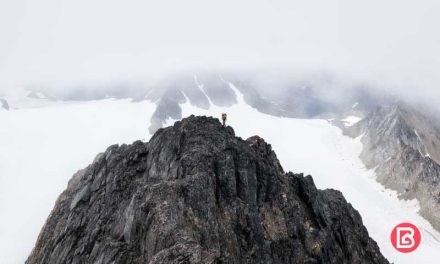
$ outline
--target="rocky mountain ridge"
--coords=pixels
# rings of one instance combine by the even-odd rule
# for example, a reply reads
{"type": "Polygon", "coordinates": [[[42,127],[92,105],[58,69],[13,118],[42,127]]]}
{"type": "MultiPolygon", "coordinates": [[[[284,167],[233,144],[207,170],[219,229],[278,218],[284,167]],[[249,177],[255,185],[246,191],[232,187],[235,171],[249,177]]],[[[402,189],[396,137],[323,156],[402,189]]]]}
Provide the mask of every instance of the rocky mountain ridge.
{"type": "Polygon", "coordinates": [[[189,103],[196,107],[203,109],[208,109],[213,105],[223,107],[231,106],[237,102],[237,98],[234,92],[230,87],[231,83],[242,94],[246,103],[263,113],[275,116],[297,118],[326,118],[330,116],[339,116],[355,109],[357,113],[366,113],[381,105],[394,101],[394,97],[379,91],[362,82],[354,83],[340,82],[338,77],[328,74],[321,73],[309,74],[275,74],[268,72],[259,72],[212,70],[196,70],[192,72],[186,71],[165,76],[157,80],[143,83],[131,82],[119,82],[102,85],[79,85],[63,89],[46,87],[27,87],[30,97],[59,101],[81,101],[98,100],[111,98],[122,99],[131,99],[136,102],[147,100],[156,103],[156,108],[151,118],[151,125],[149,129],[151,134],[165,125],[168,119],[178,120],[182,118],[182,110],[180,104],[189,103]]]}
{"type": "Polygon", "coordinates": [[[176,122],[174,126],[158,130],[148,143],[136,142],[131,145],[112,146],[98,156],[90,166],[74,175],[67,188],[59,197],[26,263],[264,263],[389,263],[381,254],[376,243],[370,238],[359,214],[344,198],[340,192],[333,190],[317,190],[310,176],[284,172],[271,146],[262,139],[251,138],[246,141],[236,137],[231,127],[222,127],[219,121],[213,118],[193,116],[176,122]]]}
{"type": "Polygon", "coordinates": [[[361,158],[368,168],[375,169],[378,181],[387,187],[397,191],[402,199],[417,199],[421,207],[420,214],[428,220],[436,229],[440,230],[440,131],[438,122],[434,117],[424,114],[415,108],[405,103],[398,104],[379,108],[355,125],[346,129],[346,133],[353,137],[362,136],[363,149],[361,158]]]}
{"type": "Polygon", "coordinates": [[[1,108],[6,109],[4,110],[9,110],[10,108],[10,107],[6,99],[0,98],[0,104],[1,108]]]}

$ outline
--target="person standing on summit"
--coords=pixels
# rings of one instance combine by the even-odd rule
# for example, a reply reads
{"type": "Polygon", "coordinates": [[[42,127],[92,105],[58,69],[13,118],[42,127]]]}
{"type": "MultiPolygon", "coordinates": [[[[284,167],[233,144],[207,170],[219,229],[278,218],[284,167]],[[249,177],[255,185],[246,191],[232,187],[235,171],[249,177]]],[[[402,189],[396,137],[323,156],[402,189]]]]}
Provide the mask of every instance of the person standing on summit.
{"type": "Polygon", "coordinates": [[[226,113],[222,113],[221,117],[222,119],[222,123],[223,127],[226,125],[227,115],[226,113]]]}

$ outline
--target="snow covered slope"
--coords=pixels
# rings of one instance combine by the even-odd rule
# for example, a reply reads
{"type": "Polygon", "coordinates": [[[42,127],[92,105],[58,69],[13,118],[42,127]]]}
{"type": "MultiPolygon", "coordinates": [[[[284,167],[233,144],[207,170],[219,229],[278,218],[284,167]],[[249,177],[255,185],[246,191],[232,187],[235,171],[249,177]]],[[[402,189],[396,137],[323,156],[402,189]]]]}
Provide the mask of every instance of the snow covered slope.
{"type": "MultiPolygon", "coordinates": [[[[234,89],[238,97],[238,103],[227,109],[215,107],[205,110],[199,109],[187,104],[182,105],[184,117],[192,114],[203,115],[213,115],[223,112],[228,112],[228,124],[234,127],[236,134],[244,138],[252,137],[256,133],[272,145],[282,165],[286,171],[301,172],[312,175],[318,188],[331,188],[340,190],[346,198],[360,213],[371,236],[379,245],[383,254],[392,262],[399,263],[414,263],[418,261],[425,263],[437,263],[436,259],[440,256],[440,234],[423,218],[416,212],[420,209],[415,201],[403,201],[399,200],[396,193],[386,189],[376,181],[374,171],[366,169],[359,157],[362,150],[362,145],[359,138],[355,140],[343,135],[341,130],[325,120],[307,120],[275,117],[270,115],[263,114],[245,104],[243,99],[238,90],[234,89]],[[396,251],[390,243],[390,234],[395,225],[403,222],[410,222],[421,228],[423,240],[418,250],[410,254],[403,254],[396,251]]],[[[355,118],[350,117],[352,124],[356,122],[355,118]]],[[[170,119],[169,124],[173,123],[170,119]]]]}
{"type": "MultiPolygon", "coordinates": [[[[151,116],[155,109],[155,104],[148,101],[132,103],[127,100],[104,100],[84,103],[55,103],[45,106],[0,112],[0,216],[0,263],[23,263],[35,243],[36,237],[60,192],[64,189],[74,172],[90,163],[98,152],[105,150],[107,146],[117,143],[130,143],[136,139],[149,139],[148,129],[151,116]]],[[[440,256],[440,235],[421,217],[417,214],[417,203],[399,201],[396,194],[385,189],[375,181],[374,173],[365,169],[358,157],[362,148],[361,143],[343,135],[340,129],[323,120],[306,120],[276,117],[260,113],[246,104],[238,91],[232,86],[238,97],[238,103],[228,107],[217,107],[212,105],[207,111],[190,105],[188,100],[182,104],[182,115],[187,116],[192,114],[218,116],[222,112],[228,113],[228,124],[234,127],[237,135],[245,138],[258,134],[272,144],[285,170],[312,174],[318,188],[333,188],[341,190],[348,201],[360,212],[372,238],[377,241],[384,255],[391,261],[397,263],[435,263],[440,256]],[[401,254],[393,249],[389,240],[390,232],[395,225],[406,220],[422,228],[422,244],[416,252],[409,254],[401,254]]],[[[167,120],[170,125],[174,120],[167,120]]]]}
{"type": "Polygon", "coordinates": [[[29,254],[36,240],[37,236],[52,208],[56,198],[65,188],[73,173],[89,164],[97,154],[113,144],[120,143],[129,143],[148,136],[149,117],[154,110],[154,104],[140,103],[131,103],[127,100],[116,101],[106,100],[85,103],[53,104],[43,107],[37,107],[6,111],[0,111],[0,240],[0,264],[23,263],[29,254]]]}

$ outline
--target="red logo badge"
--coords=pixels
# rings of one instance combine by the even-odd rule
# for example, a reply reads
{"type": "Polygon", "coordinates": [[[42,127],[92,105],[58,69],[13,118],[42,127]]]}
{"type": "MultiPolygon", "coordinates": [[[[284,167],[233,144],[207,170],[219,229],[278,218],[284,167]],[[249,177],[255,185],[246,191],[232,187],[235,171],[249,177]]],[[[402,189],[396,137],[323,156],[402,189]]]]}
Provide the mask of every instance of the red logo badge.
{"type": "Polygon", "coordinates": [[[421,235],[419,229],[411,223],[401,223],[395,227],[392,231],[391,236],[391,241],[394,248],[400,252],[405,253],[409,253],[417,249],[420,244],[421,240],[421,235]]]}

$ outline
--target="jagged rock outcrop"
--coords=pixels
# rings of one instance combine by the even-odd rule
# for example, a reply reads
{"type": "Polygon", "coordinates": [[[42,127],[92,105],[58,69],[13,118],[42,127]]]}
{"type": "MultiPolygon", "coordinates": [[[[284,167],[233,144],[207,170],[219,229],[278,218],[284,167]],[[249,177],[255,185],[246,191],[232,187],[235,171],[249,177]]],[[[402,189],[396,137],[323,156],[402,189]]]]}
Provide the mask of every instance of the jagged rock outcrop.
{"type": "Polygon", "coordinates": [[[174,126],[158,130],[148,143],[138,141],[130,145],[112,146],[98,156],[90,166],[74,175],[67,188],[59,197],[26,263],[214,263],[389,263],[381,254],[377,245],[369,236],[358,212],[347,202],[338,190],[317,190],[311,177],[284,172],[271,146],[262,139],[251,138],[245,141],[235,136],[232,127],[222,127],[218,119],[192,116],[177,122],[174,126]]]}
{"type": "Polygon", "coordinates": [[[151,124],[149,130],[151,135],[164,125],[169,118],[177,120],[182,118],[182,110],[179,104],[188,103],[202,109],[209,109],[211,103],[217,106],[228,107],[238,102],[236,96],[233,90],[229,87],[229,83],[224,80],[218,75],[204,74],[206,75],[183,75],[174,77],[165,81],[150,93],[147,98],[155,102],[157,107],[151,118],[151,124]]]}
{"type": "Polygon", "coordinates": [[[0,99],[0,104],[1,108],[6,109],[4,110],[9,110],[10,108],[10,107],[8,103],[5,99],[1,98],[0,99]]]}
{"type": "Polygon", "coordinates": [[[346,133],[354,137],[362,136],[363,150],[360,156],[367,168],[374,168],[378,176],[378,181],[391,189],[396,190],[403,199],[418,199],[421,208],[419,213],[428,220],[436,229],[440,230],[440,130],[439,121],[429,115],[425,115],[407,103],[402,102],[395,105],[379,108],[352,127],[346,129],[346,133]]]}

